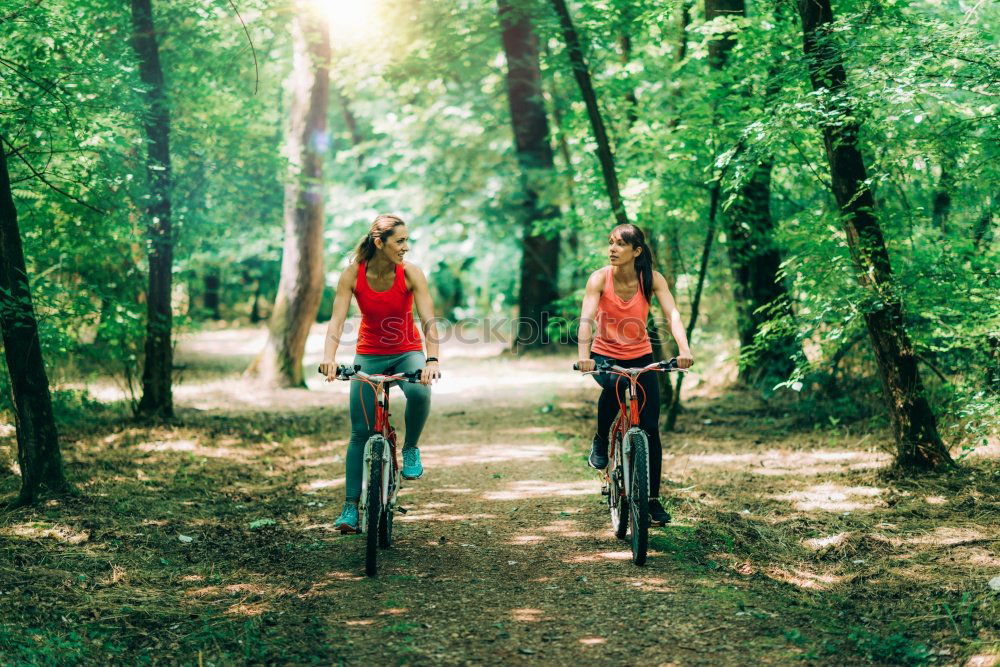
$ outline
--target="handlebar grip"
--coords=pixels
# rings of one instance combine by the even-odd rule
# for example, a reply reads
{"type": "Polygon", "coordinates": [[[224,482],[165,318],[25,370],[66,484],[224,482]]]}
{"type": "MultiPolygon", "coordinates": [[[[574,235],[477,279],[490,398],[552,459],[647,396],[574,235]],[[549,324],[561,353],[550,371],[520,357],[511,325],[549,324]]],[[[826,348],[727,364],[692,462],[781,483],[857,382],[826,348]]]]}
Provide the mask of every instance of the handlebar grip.
{"type": "MultiPolygon", "coordinates": [[[[336,371],[337,369],[336,375],[340,375],[342,371],[348,368],[346,365],[336,365],[336,371]]],[[[326,375],[321,365],[317,368],[317,372],[322,375],[326,375]]],[[[355,365],[353,370],[357,371],[361,369],[361,365],[355,365]]]]}
{"type": "Polygon", "coordinates": [[[578,371],[579,369],[579,364],[578,362],[574,362],[573,366],[573,370],[578,371]]]}

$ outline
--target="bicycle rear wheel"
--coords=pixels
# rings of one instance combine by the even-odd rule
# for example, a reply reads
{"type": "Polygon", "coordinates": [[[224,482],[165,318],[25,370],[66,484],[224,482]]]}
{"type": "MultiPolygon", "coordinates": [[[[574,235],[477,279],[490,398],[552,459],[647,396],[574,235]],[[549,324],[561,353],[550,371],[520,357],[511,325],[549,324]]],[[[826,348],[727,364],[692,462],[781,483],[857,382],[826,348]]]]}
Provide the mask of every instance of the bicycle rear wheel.
{"type": "Polygon", "coordinates": [[[382,444],[373,442],[371,449],[372,455],[369,474],[367,492],[367,506],[366,510],[368,519],[367,524],[365,570],[367,576],[374,576],[377,571],[377,557],[381,527],[384,520],[384,515],[381,498],[382,462],[382,444]]]}
{"type": "Polygon", "coordinates": [[[648,545],[649,517],[649,486],[648,441],[644,433],[634,432],[629,435],[630,441],[630,488],[629,509],[631,536],[632,560],[637,565],[643,565],[646,561],[648,545]]]}

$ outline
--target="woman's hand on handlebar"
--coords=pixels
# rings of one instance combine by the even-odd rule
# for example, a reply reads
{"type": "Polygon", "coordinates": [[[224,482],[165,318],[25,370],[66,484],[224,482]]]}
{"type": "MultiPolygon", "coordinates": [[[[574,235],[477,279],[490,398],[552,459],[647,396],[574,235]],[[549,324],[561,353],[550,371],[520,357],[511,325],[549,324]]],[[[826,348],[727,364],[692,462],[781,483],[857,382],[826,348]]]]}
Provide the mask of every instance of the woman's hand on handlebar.
{"type": "Polygon", "coordinates": [[[593,359],[581,359],[574,365],[577,371],[584,372],[588,372],[596,370],[596,361],[593,359]]]}
{"type": "Polygon", "coordinates": [[[683,369],[691,368],[694,362],[691,351],[689,349],[685,350],[681,350],[676,358],[678,368],[683,369]]]}
{"type": "Polygon", "coordinates": [[[338,371],[338,365],[332,360],[330,361],[323,361],[319,366],[320,373],[324,374],[327,382],[331,382],[337,379],[338,371]]]}
{"type": "Polygon", "coordinates": [[[427,363],[422,371],[420,379],[420,383],[426,386],[430,384],[441,377],[440,367],[438,361],[431,361],[427,363]]]}

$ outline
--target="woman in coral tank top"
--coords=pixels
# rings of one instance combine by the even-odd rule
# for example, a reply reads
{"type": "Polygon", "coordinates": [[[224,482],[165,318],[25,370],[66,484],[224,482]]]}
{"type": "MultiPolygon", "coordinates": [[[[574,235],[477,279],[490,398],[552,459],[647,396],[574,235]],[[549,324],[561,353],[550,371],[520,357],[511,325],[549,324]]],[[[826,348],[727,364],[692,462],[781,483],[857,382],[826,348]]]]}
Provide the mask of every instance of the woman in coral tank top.
{"type": "MultiPolygon", "coordinates": [[[[352,296],[356,299],[362,317],[354,363],[368,374],[392,374],[423,369],[421,384],[398,383],[406,398],[402,477],[416,480],[424,473],[417,444],[430,410],[430,383],[440,377],[438,354],[439,341],[434,320],[434,309],[426,278],[419,268],[403,260],[408,248],[408,233],[404,220],[392,215],[379,215],[356,250],[354,261],[342,274],[338,283],[332,315],[328,328],[321,370],[330,382],[336,378],[336,356],[352,296]],[[424,337],[422,341],[413,318],[414,303],[421,321],[424,337]],[[426,343],[427,357],[423,352],[426,343]]],[[[351,382],[350,394],[351,435],[347,450],[345,506],[334,526],[344,532],[357,532],[364,444],[372,434],[368,416],[375,414],[374,391],[362,382],[351,382]]]]}
{"type": "MultiPolygon", "coordinates": [[[[679,349],[677,360],[679,368],[690,368],[693,360],[682,321],[664,277],[652,269],[652,259],[642,231],[632,223],[614,227],[609,238],[608,254],[610,265],[594,272],[588,280],[582,307],[578,339],[578,370],[593,371],[597,362],[606,361],[628,368],[646,366],[655,361],[647,331],[647,318],[653,295],[657,298],[664,320],[668,322],[679,349]]],[[[640,425],[649,436],[650,474],[650,517],[653,525],[663,525],[671,520],[658,498],[662,463],[662,450],[659,429],[659,386],[654,373],[645,373],[638,379],[645,392],[645,400],[640,417],[640,425]]],[[[608,464],[608,444],[609,430],[618,410],[618,402],[628,382],[614,376],[602,374],[593,376],[603,389],[598,402],[597,430],[593,440],[589,462],[592,467],[603,470],[608,464]]]]}

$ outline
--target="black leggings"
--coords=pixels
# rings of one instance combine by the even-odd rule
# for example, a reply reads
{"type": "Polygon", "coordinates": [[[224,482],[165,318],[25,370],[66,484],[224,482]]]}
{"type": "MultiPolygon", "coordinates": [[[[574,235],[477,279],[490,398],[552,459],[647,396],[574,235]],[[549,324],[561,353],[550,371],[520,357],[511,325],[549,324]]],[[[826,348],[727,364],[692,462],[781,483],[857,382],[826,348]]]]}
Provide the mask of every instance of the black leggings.
{"type": "MultiPolygon", "coordinates": [[[[642,407],[638,423],[648,436],[649,448],[650,498],[656,498],[659,494],[662,459],[662,448],[659,430],[660,395],[657,377],[652,371],[639,376],[638,384],[645,390],[645,403],[641,390],[638,397],[642,407]]],[[[609,374],[600,374],[592,376],[603,389],[598,402],[597,437],[604,447],[607,446],[610,428],[619,410],[619,400],[624,400],[625,389],[630,385],[627,379],[609,374]]],[[[591,358],[599,363],[608,362],[627,368],[634,368],[648,365],[654,362],[652,354],[629,360],[619,360],[592,352],[591,358]]]]}

